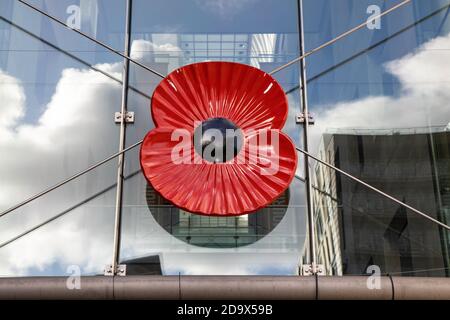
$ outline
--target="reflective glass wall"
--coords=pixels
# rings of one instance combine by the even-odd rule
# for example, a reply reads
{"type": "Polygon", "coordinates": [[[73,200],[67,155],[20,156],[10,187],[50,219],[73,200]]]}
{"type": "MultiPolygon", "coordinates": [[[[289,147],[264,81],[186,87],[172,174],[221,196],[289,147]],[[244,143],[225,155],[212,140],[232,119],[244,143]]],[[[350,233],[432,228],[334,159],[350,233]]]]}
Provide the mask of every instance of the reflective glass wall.
{"type": "MultiPolygon", "coordinates": [[[[127,3],[131,4],[129,53],[131,58],[164,75],[184,65],[206,61],[230,61],[247,64],[268,72],[300,56],[299,0],[150,0],[27,0],[37,11],[16,0],[5,0],[0,3],[0,95],[2,103],[0,115],[0,208],[2,212],[120,151],[119,125],[114,122],[114,113],[121,109],[124,71],[123,57],[71,30],[78,30],[120,52],[126,52],[127,3]],[[42,13],[48,13],[71,28],[60,25],[42,13]]],[[[445,224],[450,224],[450,180],[449,105],[450,43],[449,0],[421,1],[415,0],[306,58],[307,83],[300,83],[299,63],[295,63],[274,74],[288,96],[289,114],[284,130],[300,148],[304,146],[303,124],[295,122],[301,110],[301,88],[306,85],[309,108],[315,120],[308,133],[309,149],[312,154],[445,224]]],[[[297,175],[288,190],[269,206],[251,215],[231,218],[203,217],[179,209],[162,198],[145,180],[139,164],[139,147],[125,152],[121,214],[119,262],[127,265],[131,274],[297,274],[300,266],[311,263],[307,225],[305,169],[300,154],[297,175]]],[[[380,194],[311,159],[310,163],[316,258],[328,275],[363,274],[375,266],[382,273],[405,275],[445,276],[449,274],[449,231],[380,194]]],[[[112,262],[118,162],[116,158],[0,217],[0,275],[63,275],[77,268],[84,274],[103,274],[104,267],[112,262]]],[[[303,0],[304,43],[308,51],[395,5],[397,1],[365,0],[303,0]]],[[[151,95],[162,78],[131,62],[128,70],[127,109],[135,114],[134,123],[126,124],[125,146],[139,142],[153,126],[150,110],[151,95]]]]}

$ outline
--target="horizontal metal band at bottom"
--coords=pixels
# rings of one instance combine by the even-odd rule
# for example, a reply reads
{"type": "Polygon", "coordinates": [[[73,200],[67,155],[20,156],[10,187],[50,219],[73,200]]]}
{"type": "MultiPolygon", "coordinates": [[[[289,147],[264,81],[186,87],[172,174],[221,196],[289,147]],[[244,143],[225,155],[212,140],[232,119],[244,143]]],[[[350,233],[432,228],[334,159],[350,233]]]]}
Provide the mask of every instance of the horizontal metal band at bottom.
{"type": "Polygon", "coordinates": [[[79,279],[79,289],[75,288],[76,284],[71,277],[34,277],[0,278],[0,299],[101,299],[106,300],[121,299],[151,299],[194,300],[198,299],[213,300],[225,299],[264,300],[327,300],[331,299],[344,300],[368,300],[443,299],[450,300],[450,278],[412,277],[393,277],[381,276],[377,288],[369,289],[368,283],[374,285],[373,279],[366,276],[348,276],[338,277],[322,276],[318,277],[284,276],[128,276],[122,277],[84,276],[79,279]]]}

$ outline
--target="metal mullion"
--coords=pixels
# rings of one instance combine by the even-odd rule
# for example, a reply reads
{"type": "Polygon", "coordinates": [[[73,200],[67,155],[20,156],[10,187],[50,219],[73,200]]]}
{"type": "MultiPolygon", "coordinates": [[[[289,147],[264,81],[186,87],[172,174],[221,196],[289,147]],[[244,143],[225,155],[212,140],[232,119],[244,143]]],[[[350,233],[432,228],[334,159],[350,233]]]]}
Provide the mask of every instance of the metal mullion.
{"type": "MultiPolygon", "coordinates": [[[[312,274],[317,274],[317,267],[315,241],[315,231],[314,208],[312,193],[313,195],[312,186],[312,176],[308,157],[304,155],[304,170],[306,186],[307,207],[308,223],[308,229],[310,257],[310,262],[312,274]]],[[[308,103],[307,92],[306,59],[302,59],[299,61],[300,65],[300,75],[299,82],[301,85],[301,99],[302,111],[304,116],[303,129],[303,145],[305,152],[309,151],[308,135],[309,129],[309,120],[308,103]]],[[[297,0],[297,14],[299,38],[299,46],[300,56],[305,55],[304,29],[303,12],[303,0],[297,0]]]]}
{"type": "MultiPolygon", "coordinates": [[[[116,275],[118,267],[120,256],[121,221],[123,192],[123,182],[124,160],[125,156],[123,151],[125,147],[126,133],[126,123],[125,119],[128,107],[128,95],[129,73],[129,67],[130,63],[129,59],[124,58],[123,64],[123,73],[122,96],[121,111],[119,145],[119,148],[117,177],[116,200],[115,209],[113,256],[111,267],[112,275],[116,275]]],[[[128,56],[130,51],[131,38],[131,34],[132,4],[132,0],[126,0],[126,10],[125,33],[125,39],[124,48],[125,56],[128,56]]]]}
{"type": "MultiPolygon", "coordinates": [[[[74,209],[90,201],[100,195],[112,189],[117,184],[114,184],[87,199],[80,203],[75,205],[59,214],[54,216],[35,226],[4,242],[0,244],[0,248],[2,248],[32,232],[62,217],[69,213],[74,209]]],[[[141,170],[134,172],[123,178],[126,180],[134,176],[140,172],[141,170]]],[[[324,192],[314,185],[313,187],[315,190],[322,193],[328,197],[333,197],[325,192],[324,192]]],[[[295,174],[295,178],[305,183],[305,179],[295,174]]],[[[173,207],[174,206],[170,206],[172,211],[173,207]]],[[[139,145],[142,142],[138,142],[139,145]]],[[[171,220],[172,218],[172,212],[171,214],[171,220]]],[[[172,229],[172,224],[170,224],[170,225],[172,229]]],[[[336,200],[335,198],[331,200],[336,200]]],[[[161,207],[160,205],[156,207],[161,207]]]]}

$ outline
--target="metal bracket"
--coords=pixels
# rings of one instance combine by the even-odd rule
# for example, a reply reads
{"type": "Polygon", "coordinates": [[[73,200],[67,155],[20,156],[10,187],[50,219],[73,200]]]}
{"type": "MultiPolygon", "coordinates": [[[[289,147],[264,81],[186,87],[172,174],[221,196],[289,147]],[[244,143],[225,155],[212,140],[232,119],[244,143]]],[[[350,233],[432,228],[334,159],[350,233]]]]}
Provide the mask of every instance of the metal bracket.
{"type": "Polygon", "coordinates": [[[113,266],[110,264],[106,266],[104,270],[104,275],[107,276],[115,276],[113,275],[122,276],[126,276],[126,265],[117,265],[115,272],[114,273],[113,266]]]}
{"type": "Polygon", "coordinates": [[[126,123],[134,123],[134,112],[128,111],[125,114],[125,116],[123,116],[121,112],[115,112],[114,119],[115,119],[115,123],[121,123],[122,117],[124,117],[124,121],[126,123]]]}
{"type": "Polygon", "coordinates": [[[325,274],[325,269],[324,265],[315,265],[315,269],[312,264],[306,264],[301,266],[301,275],[304,276],[312,276],[317,274],[319,276],[324,276],[325,274]]]}
{"type": "MultiPolygon", "coordinates": [[[[296,123],[304,123],[305,121],[305,117],[304,113],[301,113],[296,115],[296,123]]],[[[308,124],[313,125],[315,122],[314,116],[310,113],[308,115],[308,124]]]]}

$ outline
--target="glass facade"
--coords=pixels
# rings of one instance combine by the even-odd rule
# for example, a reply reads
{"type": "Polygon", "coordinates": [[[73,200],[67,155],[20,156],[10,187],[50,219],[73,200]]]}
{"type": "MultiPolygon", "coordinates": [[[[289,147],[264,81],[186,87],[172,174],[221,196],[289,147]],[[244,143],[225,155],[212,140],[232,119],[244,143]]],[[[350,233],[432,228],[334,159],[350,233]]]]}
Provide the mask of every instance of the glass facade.
{"type": "MultiPolygon", "coordinates": [[[[36,10],[16,0],[3,0],[0,5],[0,213],[120,151],[120,125],[114,122],[114,113],[120,111],[125,92],[128,111],[134,112],[134,122],[125,124],[125,147],[138,143],[153,126],[150,110],[151,95],[161,78],[131,61],[128,68],[123,57],[109,49],[129,54],[132,59],[164,75],[184,65],[207,61],[231,61],[249,65],[269,72],[300,56],[302,39],[308,52],[394,5],[395,1],[367,0],[303,0],[303,22],[300,18],[299,0],[57,0],[27,0],[36,10]],[[78,30],[108,47],[96,43],[71,29],[78,30]],[[67,24],[67,28],[48,17],[43,12],[67,24]]],[[[229,218],[199,216],[179,209],[157,194],[142,175],[137,146],[124,153],[122,184],[117,185],[119,164],[117,157],[0,217],[0,276],[45,275],[65,275],[75,265],[86,275],[102,274],[114,258],[114,234],[117,197],[120,197],[120,244],[117,257],[119,263],[142,266],[133,269],[135,274],[147,274],[149,268],[165,275],[177,274],[296,275],[313,259],[310,243],[314,243],[316,259],[327,275],[366,274],[370,266],[378,266],[381,273],[414,276],[449,276],[450,234],[448,230],[333,169],[309,158],[311,202],[307,201],[308,175],[300,152],[297,174],[287,191],[271,204],[253,214],[229,218]],[[313,233],[308,226],[308,205],[313,215],[313,233]]],[[[286,92],[290,114],[283,130],[302,149],[307,138],[311,154],[445,224],[450,225],[450,85],[448,79],[450,72],[450,0],[410,2],[307,57],[305,61],[306,82],[301,84],[300,63],[296,62],[273,74],[286,92]],[[304,124],[296,120],[303,110],[302,93],[314,120],[304,137],[304,124]]]]}

